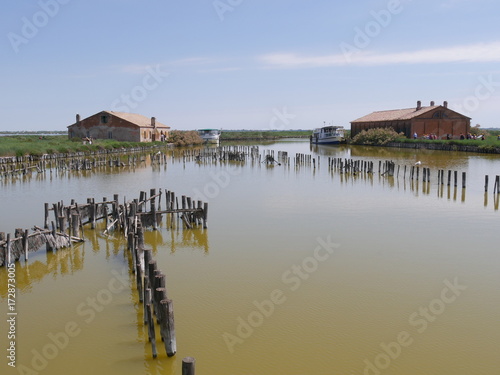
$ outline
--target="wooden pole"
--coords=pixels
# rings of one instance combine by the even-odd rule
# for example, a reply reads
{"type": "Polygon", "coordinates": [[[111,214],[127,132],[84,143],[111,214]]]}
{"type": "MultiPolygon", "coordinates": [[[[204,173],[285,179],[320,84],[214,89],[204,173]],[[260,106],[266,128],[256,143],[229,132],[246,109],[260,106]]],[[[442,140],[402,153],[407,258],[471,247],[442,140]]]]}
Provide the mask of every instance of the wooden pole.
{"type": "Polygon", "coordinates": [[[96,225],[97,207],[96,203],[95,205],[95,200],[96,199],[92,198],[90,204],[90,214],[91,228],[94,229],[96,225]]]}
{"type": "Polygon", "coordinates": [[[76,237],[80,238],[81,237],[80,232],[80,226],[79,224],[80,218],[79,214],[75,213],[73,213],[71,217],[72,233],[73,236],[76,237]]]}
{"type": "Polygon", "coordinates": [[[488,190],[488,182],[489,176],[487,175],[485,175],[485,192],[489,191],[488,190]]]}
{"type": "Polygon", "coordinates": [[[153,218],[153,230],[157,230],[156,210],[155,197],[156,193],[156,189],[150,189],[150,211],[153,218]]]}
{"type": "Polygon", "coordinates": [[[203,228],[206,229],[207,227],[208,208],[208,203],[204,203],[203,208],[203,228]]]}
{"type": "Polygon", "coordinates": [[[49,228],[49,205],[50,204],[46,203],[44,205],[45,212],[44,223],[44,228],[47,229],[49,228]]]}
{"type": "Polygon", "coordinates": [[[462,172],[462,188],[465,189],[466,187],[466,172],[462,172]]]}
{"type": "Polygon", "coordinates": [[[8,267],[11,262],[11,244],[10,233],[7,233],[6,244],[4,260],[6,266],[8,267]]]}
{"type": "Polygon", "coordinates": [[[153,359],[157,357],[156,336],[155,331],[154,322],[151,309],[151,305],[148,303],[146,306],[147,321],[148,327],[148,331],[149,341],[151,342],[152,346],[152,351],[153,359]]]}
{"type": "Polygon", "coordinates": [[[182,375],[195,375],[195,358],[191,357],[184,357],[182,361],[182,375]]]}
{"type": "Polygon", "coordinates": [[[142,271],[139,263],[136,266],[136,280],[137,288],[139,296],[139,301],[142,302],[143,302],[143,289],[142,271]]]}
{"type": "Polygon", "coordinates": [[[171,357],[175,355],[177,350],[176,345],[176,339],[174,323],[174,317],[173,304],[172,300],[166,299],[161,301],[160,302],[160,308],[159,310],[162,317],[160,325],[160,330],[164,343],[166,351],[168,357],[171,357]]]}
{"type": "Polygon", "coordinates": [[[23,239],[23,247],[24,251],[25,261],[29,261],[28,260],[29,244],[28,237],[29,230],[25,230],[24,232],[23,239]]]}
{"type": "Polygon", "coordinates": [[[151,290],[149,286],[148,276],[144,274],[144,290],[143,303],[144,309],[143,313],[144,317],[144,325],[148,324],[147,307],[149,305],[152,303],[152,297],[151,290]]]}

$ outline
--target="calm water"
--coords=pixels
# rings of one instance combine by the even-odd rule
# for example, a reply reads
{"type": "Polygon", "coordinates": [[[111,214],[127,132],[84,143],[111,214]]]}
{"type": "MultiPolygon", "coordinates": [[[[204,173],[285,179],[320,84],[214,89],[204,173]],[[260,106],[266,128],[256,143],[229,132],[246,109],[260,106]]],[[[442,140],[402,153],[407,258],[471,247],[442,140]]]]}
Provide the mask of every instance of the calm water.
{"type": "MultiPolygon", "coordinates": [[[[128,200],[138,197],[139,191],[157,187],[210,202],[208,229],[185,231],[167,228],[164,220],[159,231],[146,233],[146,242],[167,278],[168,296],[174,300],[178,353],[170,359],[159,342],[159,357],[153,361],[134,284],[128,273],[129,259],[123,251],[125,243],[119,236],[103,237],[103,227],[86,231],[86,243],[51,255],[41,251],[30,256],[29,262],[16,263],[18,318],[16,328],[17,370],[23,366],[41,374],[181,374],[181,358],[188,356],[196,357],[198,374],[244,375],[302,374],[347,375],[370,374],[443,375],[498,374],[500,363],[498,354],[500,301],[498,295],[500,256],[496,243],[500,216],[491,181],[500,171],[500,160],[497,156],[359,147],[310,147],[308,142],[290,141],[260,146],[261,150],[288,151],[292,159],[296,152],[312,154],[320,159],[319,167],[267,166],[249,162],[244,165],[225,163],[201,164],[171,160],[165,168],[146,166],[105,173],[84,172],[49,173],[43,178],[34,176],[28,181],[0,181],[2,210],[0,229],[7,232],[43,224],[43,202],[85,202],[87,197],[112,197],[115,193],[128,200]],[[393,178],[360,174],[347,176],[327,170],[327,156],[374,161],[378,172],[378,160],[392,160],[401,166],[400,175],[393,178]],[[437,169],[467,171],[467,190],[437,186],[437,169]],[[431,169],[432,183],[412,182],[403,177],[403,165],[413,165],[418,160],[431,169]],[[484,174],[490,174],[490,194],[484,195],[484,174]]],[[[2,348],[8,347],[6,316],[6,269],[0,269],[1,312],[0,337],[2,348]]],[[[0,363],[1,374],[24,373],[8,368],[5,355],[0,363]]]]}

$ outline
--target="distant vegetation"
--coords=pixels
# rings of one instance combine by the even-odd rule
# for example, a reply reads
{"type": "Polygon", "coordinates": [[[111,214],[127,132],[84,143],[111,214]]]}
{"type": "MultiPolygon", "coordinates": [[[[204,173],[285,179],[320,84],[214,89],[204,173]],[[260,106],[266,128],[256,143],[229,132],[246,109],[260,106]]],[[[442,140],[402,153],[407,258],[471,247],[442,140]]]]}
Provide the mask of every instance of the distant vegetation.
{"type": "Polygon", "coordinates": [[[45,135],[50,134],[52,135],[67,134],[66,130],[62,131],[0,131],[0,135],[45,135]]]}
{"type": "Polygon", "coordinates": [[[312,130],[298,130],[276,131],[272,130],[252,131],[248,130],[234,131],[224,131],[223,129],[220,140],[268,140],[284,138],[308,138],[312,134],[312,130]]]}
{"type": "Polygon", "coordinates": [[[198,145],[203,143],[203,139],[199,135],[197,131],[184,131],[174,130],[170,131],[168,140],[167,141],[168,143],[172,143],[176,146],[183,146],[198,145]]]}

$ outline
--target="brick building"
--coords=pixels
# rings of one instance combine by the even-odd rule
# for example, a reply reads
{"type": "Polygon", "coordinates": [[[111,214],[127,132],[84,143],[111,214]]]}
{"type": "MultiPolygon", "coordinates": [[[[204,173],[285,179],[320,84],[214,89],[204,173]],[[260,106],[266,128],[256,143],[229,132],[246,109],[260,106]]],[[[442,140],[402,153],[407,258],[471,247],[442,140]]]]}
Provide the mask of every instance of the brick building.
{"type": "Polygon", "coordinates": [[[437,105],[432,101],[429,106],[422,106],[419,100],[414,108],[380,111],[374,112],[351,122],[351,137],[353,137],[361,131],[376,128],[393,128],[396,132],[400,132],[404,133],[406,137],[410,138],[416,133],[419,138],[425,135],[434,134],[440,139],[446,139],[448,134],[454,139],[458,139],[461,134],[467,134],[470,130],[470,118],[459,113],[449,109],[446,101],[441,105],[437,105]]]}
{"type": "Polygon", "coordinates": [[[91,116],[81,120],[80,115],[76,114],[76,122],[68,127],[68,135],[69,139],[76,138],[112,139],[120,141],[141,142],[148,142],[165,140],[168,136],[170,127],[156,121],[155,117],[148,118],[142,115],[122,112],[102,111],[91,116]]]}

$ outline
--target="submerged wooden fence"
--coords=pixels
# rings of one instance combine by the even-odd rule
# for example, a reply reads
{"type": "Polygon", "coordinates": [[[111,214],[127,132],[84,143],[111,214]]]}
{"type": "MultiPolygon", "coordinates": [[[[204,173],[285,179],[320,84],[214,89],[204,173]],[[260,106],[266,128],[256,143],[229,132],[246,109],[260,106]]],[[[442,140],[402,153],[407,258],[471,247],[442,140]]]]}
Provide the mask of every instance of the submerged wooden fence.
{"type": "Polygon", "coordinates": [[[80,205],[73,201],[67,206],[60,202],[51,205],[45,204],[44,228],[35,226],[32,233],[27,229],[16,229],[14,236],[0,232],[0,265],[8,265],[24,256],[26,262],[30,252],[38,251],[46,244],[46,251],[54,251],[73,246],[73,242],[83,242],[83,226],[88,225],[95,229],[97,220],[104,220],[105,234],[113,230],[120,230],[127,239],[127,249],[131,255],[139,299],[144,305],[144,323],[148,328],[148,336],[152,346],[152,357],[157,358],[155,319],[159,326],[160,337],[164,344],[167,356],[175,356],[177,349],[174,322],[173,301],[168,298],[164,274],[159,270],[150,250],[144,247],[144,228],[151,227],[156,230],[164,214],[169,216],[171,223],[177,218],[187,230],[201,225],[207,228],[208,203],[197,201],[185,196],[181,196],[181,206],[174,192],[165,191],[165,209],[161,209],[163,190],[151,189],[149,199],[146,192],[141,192],[139,198],[129,202],[119,203],[118,195],[114,195],[113,200],[109,201],[103,197],[102,202],[95,202],[95,199],[87,198],[87,203],[80,205]]]}
{"type": "Polygon", "coordinates": [[[73,199],[67,207],[62,201],[52,204],[45,203],[44,227],[33,226],[31,234],[29,229],[16,229],[13,236],[0,231],[0,267],[8,262],[19,260],[23,255],[26,261],[30,252],[38,251],[45,244],[48,251],[55,251],[61,248],[69,247],[75,242],[83,242],[83,226],[88,224],[94,229],[97,221],[104,220],[106,227],[104,233],[108,233],[113,230],[122,229],[127,236],[128,224],[127,220],[130,216],[135,217],[142,223],[143,227],[152,227],[156,230],[163,215],[177,216],[188,229],[200,224],[207,228],[208,204],[185,196],[181,196],[181,206],[178,198],[174,192],[151,189],[149,199],[146,192],[141,192],[139,199],[120,204],[118,195],[114,194],[113,201],[103,198],[101,202],[96,202],[94,198],[88,198],[86,204],[78,204],[73,199]],[[162,195],[165,194],[165,209],[161,210],[162,195]]]}

